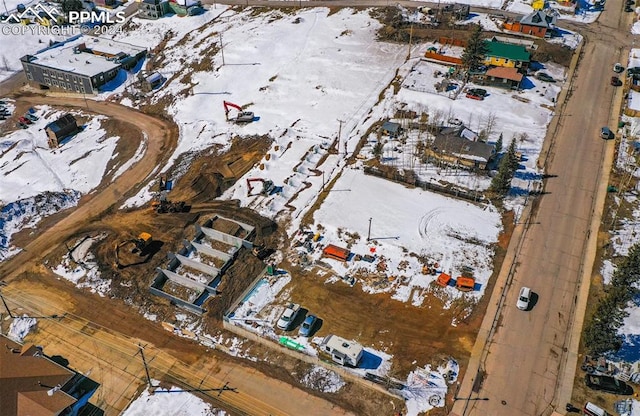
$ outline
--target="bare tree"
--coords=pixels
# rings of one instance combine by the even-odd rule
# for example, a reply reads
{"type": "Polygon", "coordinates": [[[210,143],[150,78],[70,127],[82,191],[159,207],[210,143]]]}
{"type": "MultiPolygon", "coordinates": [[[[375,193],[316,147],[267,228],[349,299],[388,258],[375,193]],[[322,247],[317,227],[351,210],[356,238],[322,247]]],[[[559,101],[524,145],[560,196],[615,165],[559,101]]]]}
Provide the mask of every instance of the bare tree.
{"type": "Polygon", "coordinates": [[[497,117],[495,112],[491,111],[488,115],[485,124],[484,130],[486,131],[487,137],[487,138],[492,134],[494,127],[495,129],[496,119],[497,117]]]}

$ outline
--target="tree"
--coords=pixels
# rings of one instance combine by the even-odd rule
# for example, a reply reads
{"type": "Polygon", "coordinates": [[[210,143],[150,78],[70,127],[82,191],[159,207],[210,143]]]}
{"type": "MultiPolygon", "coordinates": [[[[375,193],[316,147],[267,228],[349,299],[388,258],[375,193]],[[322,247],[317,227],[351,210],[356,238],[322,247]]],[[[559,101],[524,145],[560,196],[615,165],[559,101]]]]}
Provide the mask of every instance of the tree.
{"type": "Polygon", "coordinates": [[[503,135],[501,132],[500,135],[498,139],[495,144],[495,150],[496,154],[498,154],[502,151],[503,145],[503,135]]]}
{"type": "Polygon", "coordinates": [[[373,150],[373,154],[375,157],[375,158],[379,160],[381,158],[383,151],[383,145],[381,141],[380,140],[374,145],[373,150]]]}
{"type": "Polygon", "coordinates": [[[467,71],[466,78],[469,79],[469,72],[477,69],[483,64],[488,49],[482,36],[482,26],[477,24],[473,30],[461,57],[463,68],[467,71]]]}
{"type": "Polygon", "coordinates": [[[65,14],[71,11],[82,11],[83,9],[83,5],[81,0],[63,0],[62,3],[62,9],[65,14]]]}
{"type": "Polygon", "coordinates": [[[519,163],[519,159],[517,155],[516,146],[516,141],[512,140],[505,156],[507,159],[508,169],[511,179],[516,171],[518,167],[519,163]]]}
{"type": "Polygon", "coordinates": [[[494,177],[491,183],[490,189],[497,193],[501,195],[506,195],[511,187],[511,181],[513,176],[510,172],[510,166],[508,160],[508,155],[504,155],[501,159],[499,165],[497,174],[494,177]]]}

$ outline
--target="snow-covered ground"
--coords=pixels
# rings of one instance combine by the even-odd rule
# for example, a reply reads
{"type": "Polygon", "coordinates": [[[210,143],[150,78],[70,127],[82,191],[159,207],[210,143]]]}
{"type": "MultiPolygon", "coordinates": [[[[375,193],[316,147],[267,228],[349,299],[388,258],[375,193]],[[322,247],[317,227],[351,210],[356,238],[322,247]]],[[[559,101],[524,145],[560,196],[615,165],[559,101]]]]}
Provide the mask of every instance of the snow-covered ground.
{"type": "Polygon", "coordinates": [[[22,343],[24,338],[37,324],[36,318],[32,318],[25,315],[21,316],[23,317],[18,317],[14,318],[9,327],[8,337],[12,339],[17,342],[22,343]]]}
{"type": "MultiPolygon", "coordinates": [[[[213,408],[211,404],[207,403],[198,397],[191,393],[182,391],[183,390],[172,386],[171,388],[148,388],[141,393],[120,416],[147,416],[151,415],[156,416],[227,416],[226,412],[222,410],[213,408]]],[[[152,380],[153,386],[160,383],[156,380],[152,380]]]]}
{"type": "MultiPolygon", "coordinates": [[[[43,218],[64,209],[75,206],[82,195],[89,192],[100,184],[115,150],[119,137],[109,136],[101,126],[102,116],[91,117],[82,127],[82,131],[53,149],[49,148],[43,127],[65,114],[47,106],[35,107],[34,115],[39,119],[26,129],[18,129],[0,138],[0,173],[3,177],[0,191],[0,260],[16,253],[19,249],[11,245],[11,236],[23,228],[34,227],[43,218]]],[[[85,117],[81,112],[71,112],[77,117],[85,117]]],[[[133,158],[140,158],[139,151],[133,158]]]]}

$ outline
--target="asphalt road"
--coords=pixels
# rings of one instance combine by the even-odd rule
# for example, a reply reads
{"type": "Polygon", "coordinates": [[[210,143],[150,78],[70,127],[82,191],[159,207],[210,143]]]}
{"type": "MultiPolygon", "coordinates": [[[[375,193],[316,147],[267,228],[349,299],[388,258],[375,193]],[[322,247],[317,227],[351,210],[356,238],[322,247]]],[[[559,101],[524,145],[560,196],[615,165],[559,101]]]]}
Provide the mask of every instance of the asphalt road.
{"type": "MultiPolygon", "coordinates": [[[[504,264],[505,270],[511,269],[513,279],[495,324],[495,332],[484,350],[479,367],[469,369],[466,376],[474,381],[478,368],[486,373],[479,388],[472,389],[469,380],[463,382],[452,415],[549,415],[557,408],[564,412],[564,405],[569,398],[573,379],[573,371],[565,372],[565,368],[574,368],[581,325],[584,311],[579,307],[579,299],[585,299],[594,259],[594,242],[589,240],[600,221],[603,199],[603,183],[611,166],[614,142],[600,140],[599,127],[609,125],[614,129],[618,114],[612,114],[614,90],[609,84],[614,62],[626,62],[627,48],[631,46],[629,27],[630,18],[615,8],[604,12],[599,22],[589,27],[575,25],[587,38],[565,105],[557,114],[558,128],[547,136],[550,146],[546,163],[546,173],[553,176],[545,180],[545,194],[540,199],[516,256],[515,264],[504,264]],[[520,286],[530,286],[535,294],[531,310],[523,312],[515,308],[520,286]]],[[[501,294],[493,293],[492,302],[501,294]]]]}

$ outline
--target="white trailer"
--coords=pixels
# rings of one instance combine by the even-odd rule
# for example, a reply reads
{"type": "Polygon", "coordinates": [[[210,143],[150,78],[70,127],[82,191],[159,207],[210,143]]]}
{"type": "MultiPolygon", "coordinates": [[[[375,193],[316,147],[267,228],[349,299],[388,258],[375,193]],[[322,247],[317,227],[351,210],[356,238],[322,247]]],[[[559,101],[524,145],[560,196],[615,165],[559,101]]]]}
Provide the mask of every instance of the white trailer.
{"type": "Polygon", "coordinates": [[[342,365],[356,367],[362,356],[364,350],[362,346],[354,341],[350,341],[335,335],[328,335],[323,340],[320,345],[322,351],[330,355],[334,361],[342,365]]]}

